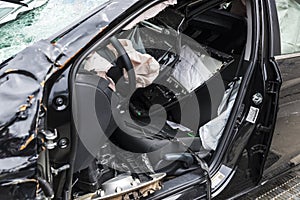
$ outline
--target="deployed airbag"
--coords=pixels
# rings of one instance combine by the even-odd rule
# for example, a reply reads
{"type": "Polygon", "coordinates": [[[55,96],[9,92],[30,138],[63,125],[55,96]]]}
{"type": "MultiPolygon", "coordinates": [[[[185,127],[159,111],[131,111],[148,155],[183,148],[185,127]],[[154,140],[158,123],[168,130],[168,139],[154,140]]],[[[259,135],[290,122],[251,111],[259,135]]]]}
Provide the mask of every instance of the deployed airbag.
{"type": "MultiPolygon", "coordinates": [[[[131,41],[127,39],[119,39],[120,43],[122,44],[132,63],[136,76],[136,87],[138,88],[147,86],[151,84],[158,75],[160,67],[159,63],[155,59],[155,58],[148,54],[141,53],[134,49],[133,45],[131,41]]],[[[112,82],[110,86],[113,90],[115,88],[114,84],[110,78],[106,76],[107,71],[114,66],[104,58],[100,56],[97,52],[93,52],[86,60],[84,68],[89,71],[96,71],[99,76],[111,81],[112,82]]],[[[108,47],[116,56],[117,54],[116,50],[110,45],[108,47]]],[[[128,77],[126,72],[124,72],[125,79],[128,77]]]]}
{"type": "Polygon", "coordinates": [[[196,52],[186,45],[184,45],[181,49],[180,57],[179,61],[176,65],[173,74],[174,78],[182,84],[186,88],[188,92],[191,92],[201,85],[210,78],[221,68],[223,64],[219,61],[209,56],[204,49],[198,49],[202,52],[196,52]]]}
{"type": "Polygon", "coordinates": [[[223,98],[218,108],[218,116],[204,125],[199,129],[199,133],[203,147],[207,150],[216,150],[217,145],[219,140],[222,135],[222,134],[227,122],[236,98],[238,93],[239,88],[241,81],[241,77],[239,81],[229,83],[229,89],[226,90],[224,94],[223,98]]]}

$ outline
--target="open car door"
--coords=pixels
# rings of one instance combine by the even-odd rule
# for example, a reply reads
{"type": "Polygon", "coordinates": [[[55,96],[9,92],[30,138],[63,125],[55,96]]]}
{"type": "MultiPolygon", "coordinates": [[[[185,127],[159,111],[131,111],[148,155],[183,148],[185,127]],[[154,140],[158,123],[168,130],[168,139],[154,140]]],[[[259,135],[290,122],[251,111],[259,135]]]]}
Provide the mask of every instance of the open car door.
{"type": "Polygon", "coordinates": [[[261,179],[264,167],[271,144],[275,127],[278,109],[279,99],[279,94],[282,81],[278,65],[274,58],[280,51],[280,39],[275,2],[270,0],[271,1],[260,1],[260,12],[256,19],[261,19],[261,22],[259,50],[261,53],[258,57],[260,75],[262,79],[260,87],[262,91],[257,93],[252,96],[253,105],[259,105],[261,100],[263,99],[262,108],[261,107],[262,112],[257,124],[256,125],[255,134],[252,135],[249,141],[248,147],[250,160],[250,168],[255,182],[257,182],[261,179]]]}

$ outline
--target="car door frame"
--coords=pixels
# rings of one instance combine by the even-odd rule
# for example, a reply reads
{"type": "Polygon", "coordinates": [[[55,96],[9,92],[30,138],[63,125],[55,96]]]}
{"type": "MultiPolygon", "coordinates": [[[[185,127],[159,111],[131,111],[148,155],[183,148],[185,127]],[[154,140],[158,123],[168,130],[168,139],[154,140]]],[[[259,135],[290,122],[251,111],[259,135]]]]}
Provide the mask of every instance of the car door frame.
{"type": "MultiPolygon", "coordinates": [[[[247,142],[239,143],[240,139],[246,139],[245,141],[249,141],[250,136],[258,131],[247,131],[248,135],[242,134],[241,130],[246,131],[242,129],[246,119],[242,119],[248,113],[249,107],[242,106],[246,96],[247,96],[247,90],[241,90],[236,102],[224,133],[225,135],[229,135],[231,136],[226,138],[221,142],[223,143],[222,148],[218,148],[216,152],[216,157],[210,165],[210,170],[211,174],[216,175],[221,171],[223,166],[230,166],[228,172],[228,173],[222,182],[220,182],[219,186],[213,190],[213,196],[215,196],[223,190],[229,183],[237,169],[236,167],[239,158],[243,150],[247,146],[247,142]]],[[[245,88],[249,86],[253,72],[256,67],[255,65],[257,64],[259,48],[258,47],[261,30],[262,29],[258,27],[261,25],[260,18],[261,11],[259,7],[261,3],[259,0],[255,0],[250,8],[252,13],[252,21],[256,26],[253,31],[249,42],[250,48],[246,49],[246,53],[248,51],[249,55],[249,59],[247,63],[249,69],[243,82],[241,86],[245,88]]],[[[123,22],[119,22],[114,27],[106,32],[107,33],[117,31],[121,27],[123,22]]],[[[131,18],[138,15],[148,8],[145,5],[143,10],[141,7],[138,12],[130,16],[131,18]]],[[[246,129],[251,130],[257,129],[257,123],[246,129]]],[[[101,37],[97,44],[106,39],[108,34],[103,37],[101,37]]],[[[268,136],[264,141],[266,143],[270,142],[272,137],[268,136]]],[[[272,123],[275,123],[274,119],[276,119],[276,113],[272,118],[272,123]]],[[[267,148],[262,155],[262,157],[267,154],[267,148]]],[[[263,167],[263,162],[259,167],[260,171],[263,167]]],[[[257,175],[255,179],[259,180],[259,175],[257,175]]],[[[265,84],[263,88],[268,88],[265,84]]],[[[270,135],[272,135],[272,130],[270,130],[270,135]]],[[[216,1],[216,4],[222,1],[216,1]]],[[[161,1],[153,1],[153,3],[157,2],[161,1]]],[[[154,4],[151,3],[148,7],[154,4]]],[[[84,55],[79,57],[85,57],[84,55]]],[[[261,135],[259,138],[262,139],[261,135]]]]}
{"type": "MultiPolygon", "coordinates": [[[[248,12],[248,17],[252,25],[252,33],[248,31],[248,39],[252,38],[251,44],[248,42],[245,54],[245,60],[249,59],[248,66],[248,71],[245,76],[241,86],[242,90],[237,98],[236,103],[232,111],[232,115],[223,134],[227,137],[222,141],[220,146],[225,148],[216,151],[218,158],[211,163],[211,173],[217,175],[221,175],[213,171],[219,171],[224,175],[221,170],[223,166],[232,170],[227,175],[222,184],[212,190],[214,196],[220,193],[223,195],[237,195],[223,189],[230,185],[234,179],[239,167],[239,162],[245,149],[247,150],[248,160],[248,167],[244,172],[252,178],[253,184],[248,187],[254,187],[261,179],[265,161],[269,150],[276,120],[279,91],[281,84],[281,77],[276,63],[274,57],[280,47],[278,43],[278,27],[276,20],[272,15],[274,11],[274,1],[267,1],[256,0],[252,1],[247,1],[247,9],[252,9],[248,12]],[[260,109],[260,114],[254,124],[250,125],[245,121],[250,107],[256,107],[260,109]],[[259,106],[255,105],[251,98],[258,90],[263,96],[263,103],[259,106]],[[259,81],[251,82],[251,79],[262,76],[259,81]],[[249,13],[252,13],[251,18],[249,17],[249,13]],[[258,163],[257,165],[252,163],[258,163]]],[[[249,188],[241,188],[239,192],[247,190],[249,188]]]]}

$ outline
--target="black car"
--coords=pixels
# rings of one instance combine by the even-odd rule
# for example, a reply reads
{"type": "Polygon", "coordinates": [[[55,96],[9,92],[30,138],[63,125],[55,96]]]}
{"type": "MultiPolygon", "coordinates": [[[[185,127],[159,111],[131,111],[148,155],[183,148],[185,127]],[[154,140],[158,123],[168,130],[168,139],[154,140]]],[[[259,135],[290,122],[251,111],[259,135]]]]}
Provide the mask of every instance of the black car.
{"type": "MultiPolygon", "coordinates": [[[[49,38],[38,42],[0,64],[0,135],[0,199],[212,199],[238,198],[290,171],[299,164],[298,108],[299,82],[298,74],[299,54],[281,55],[280,29],[275,0],[219,0],[181,1],[171,0],[163,1],[114,0],[106,2],[75,23],[49,38]],[[277,127],[274,134],[275,124],[280,106],[277,127]]],[[[293,180],[300,180],[298,174],[293,180]]]]}

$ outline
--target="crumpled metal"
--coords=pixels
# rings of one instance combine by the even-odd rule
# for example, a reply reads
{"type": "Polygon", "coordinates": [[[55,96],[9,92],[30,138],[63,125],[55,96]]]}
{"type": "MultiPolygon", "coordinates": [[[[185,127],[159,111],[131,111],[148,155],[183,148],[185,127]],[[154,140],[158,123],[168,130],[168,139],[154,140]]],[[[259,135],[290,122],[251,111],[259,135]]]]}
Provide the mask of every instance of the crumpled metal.
{"type": "Polygon", "coordinates": [[[43,105],[42,106],[44,89],[47,87],[49,78],[56,73],[61,73],[68,65],[82,50],[88,44],[114,20],[130,7],[138,1],[136,0],[114,0],[108,2],[101,6],[96,11],[92,13],[81,22],[55,36],[45,40],[40,41],[22,51],[15,56],[3,62],[0,66],[0,106],[1,110],[0,115],[0,183],[10,180],[9,176],[13,176],[16,179],[26,179],[32,177],[36,172],[38,152],[38,141],[37,136],[40,126],[38,122],[43,105]]]}

